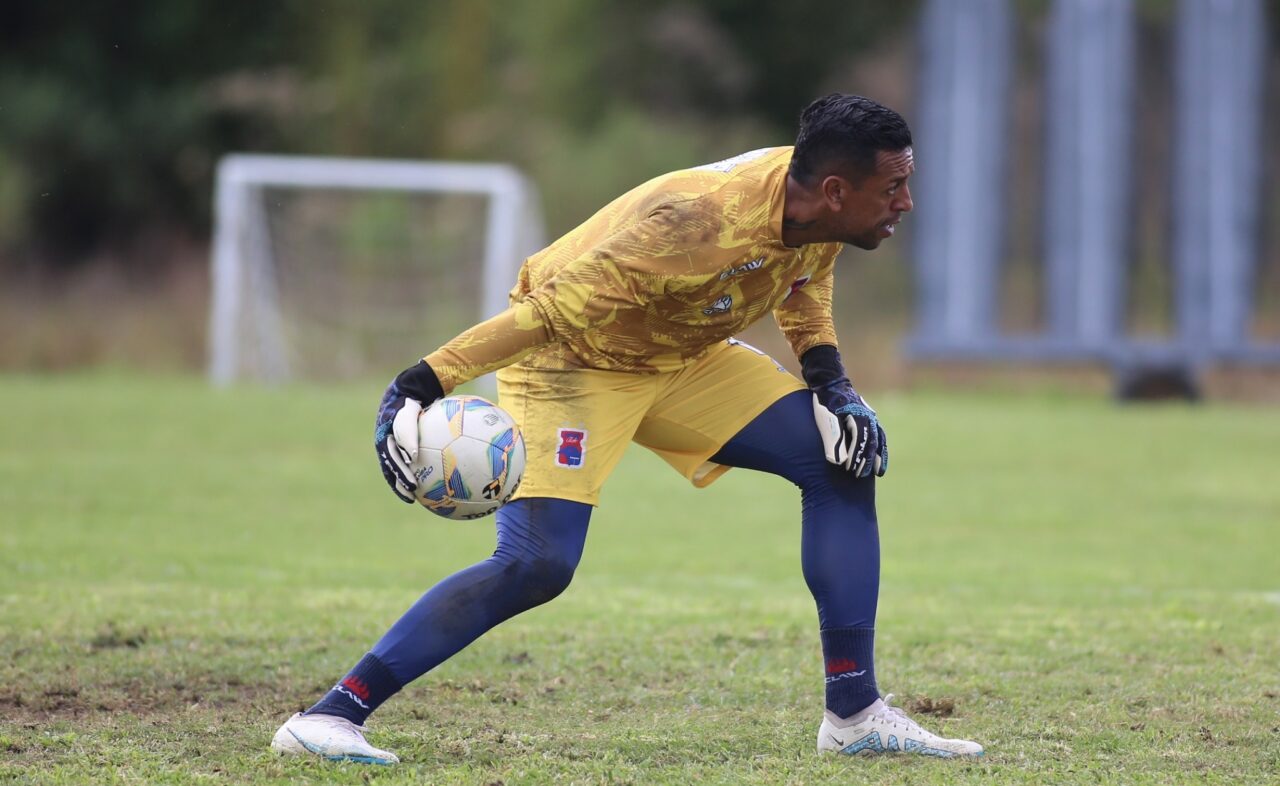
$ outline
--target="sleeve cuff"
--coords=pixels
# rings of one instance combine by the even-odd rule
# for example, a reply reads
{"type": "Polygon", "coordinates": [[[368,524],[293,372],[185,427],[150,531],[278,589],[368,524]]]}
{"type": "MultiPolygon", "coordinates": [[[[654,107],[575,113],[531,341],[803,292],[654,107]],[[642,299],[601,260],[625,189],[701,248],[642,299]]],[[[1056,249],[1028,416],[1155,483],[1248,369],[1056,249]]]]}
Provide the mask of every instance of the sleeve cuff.
{"type": "Polygon", "coordinates": [[[820,344],[805,351],[801,357],[802,375],[807,385],[811,388],[821,387],[847,377],[845,371],[839,351],[833,344],[820,344]]]}

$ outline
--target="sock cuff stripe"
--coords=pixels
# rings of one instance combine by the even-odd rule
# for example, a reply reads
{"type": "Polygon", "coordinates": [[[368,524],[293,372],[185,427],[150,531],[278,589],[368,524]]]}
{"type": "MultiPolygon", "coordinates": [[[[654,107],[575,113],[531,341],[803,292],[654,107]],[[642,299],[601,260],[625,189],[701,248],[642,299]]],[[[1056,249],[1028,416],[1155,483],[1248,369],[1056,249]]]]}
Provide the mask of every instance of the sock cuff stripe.
{"type": "Polygon", "coordinates": [[[874,627],[849,627],[847,628],[828,628],[820,630],[820,636],[825,643],[838,645],[856,645],[874,639],[874,627]]]}
{"type": "Polygon", "coordinates": [[[402,684],[388,666],[381,661],[374,653],[368,652],[349,673],[381,688],[391,688],[397,691],[402,688],[402,684]]]}

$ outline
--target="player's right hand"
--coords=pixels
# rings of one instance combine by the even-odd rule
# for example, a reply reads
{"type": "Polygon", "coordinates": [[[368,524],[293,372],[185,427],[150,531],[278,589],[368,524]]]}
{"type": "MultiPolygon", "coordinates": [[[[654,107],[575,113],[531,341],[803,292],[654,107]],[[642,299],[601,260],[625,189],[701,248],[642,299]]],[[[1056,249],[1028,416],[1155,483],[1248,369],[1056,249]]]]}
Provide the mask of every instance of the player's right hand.
{"type": "Polygon", "coordinates": [[[398,498],[407,503],[415,502],[416,481],[410,467],[418,451],[418,416],[424,408],[443,396],[443,389],[435,373],[425,361],[420,362],[400,373],[389,385],[380,403],[376,420],[374,440],[380,467],[386,481],[398,498]]]}

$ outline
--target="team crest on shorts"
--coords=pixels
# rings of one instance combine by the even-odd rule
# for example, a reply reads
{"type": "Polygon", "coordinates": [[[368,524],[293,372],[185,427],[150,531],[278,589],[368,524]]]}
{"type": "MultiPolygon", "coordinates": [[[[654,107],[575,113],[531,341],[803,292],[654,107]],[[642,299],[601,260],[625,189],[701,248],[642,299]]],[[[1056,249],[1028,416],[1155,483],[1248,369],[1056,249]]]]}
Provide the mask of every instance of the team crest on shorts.
{"type": "Polygon", "coordinates": [[[558,446],[556,451],[555,460],[557,466],[572,469],[580,469],[583,465],[585,454],[585,441],[587,437],[587,430],[577,429],[559,428],[558,433],[558,446]]]}

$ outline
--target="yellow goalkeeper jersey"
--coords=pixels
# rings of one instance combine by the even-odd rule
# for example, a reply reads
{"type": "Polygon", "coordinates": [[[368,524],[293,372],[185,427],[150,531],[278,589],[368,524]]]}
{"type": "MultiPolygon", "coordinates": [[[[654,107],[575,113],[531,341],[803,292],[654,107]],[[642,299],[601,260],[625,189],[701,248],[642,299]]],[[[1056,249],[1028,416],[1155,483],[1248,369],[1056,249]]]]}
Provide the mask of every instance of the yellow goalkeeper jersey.
{"type": "Polygon", "coordinates": [[[673,371],[700,357],[709,348],[772,312],[797,356],[819,344],[837,344],[831,317],[834,260],[842,245],[833,243],[788,247],[781,242],[784,200],[791,146],[750,151],[725,161],[659,176],[621,196],[572,231],[523,263],[506,312],[469,329],[426,358],[447,392],[467,380],[518,361],[539,369],[588,368],[640,373],[673,371]]]}

